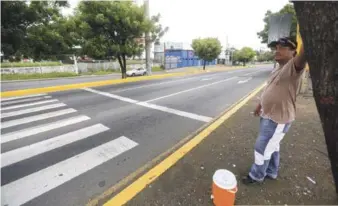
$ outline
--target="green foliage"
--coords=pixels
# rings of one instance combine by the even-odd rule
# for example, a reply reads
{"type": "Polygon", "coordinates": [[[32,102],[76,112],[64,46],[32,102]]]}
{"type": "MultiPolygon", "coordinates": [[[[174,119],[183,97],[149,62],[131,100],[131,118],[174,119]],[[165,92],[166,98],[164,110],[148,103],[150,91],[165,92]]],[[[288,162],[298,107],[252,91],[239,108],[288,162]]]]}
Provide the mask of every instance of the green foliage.
{"type": "Polygon", "coordinates": [[[240,50],[238,50],[234,51],[233,57],[233,61],[235,61],[242,62],[245,67],[246,63],[253,59],[253,58],[256,54],[256,53],[252,48],[248,47],[244,47],[240,50]]]}
{"type": "Polygon", "coordinates": [[[48,66],[58,66],[63,65],[62,63],[58,62],[25,62],[27,63],[23,62],[15,62],[11,63],[1,63],[1,68],[5,68],[18,67],[31,67],[48,66]]]}
{"type": "Polygon", "coordinates": [[[191,45],[196,55],[200,58],[204,60],[204,65],[203,69],[205,69],[206,60],[207,61],[211,61],[217,58],[218,56],[221,52],[222,47],[220,41],[216,38],[206,38],[202,39],[195,39],[192,41],[192,45],[191,45]]]}
{"type": "Polygon", "coordinates": [[[51,73],[43,73],[23,74],[1,74],[1,80],[20,80],[37,79],[56,78],[67,77],[72,77],[79,76],[75,73],[67,72],[53,72],[51,73]]]}
{"type": "Polygon", "coordinates": [[[263,30],[257,33],[258,37],[261,38],[262,42],[261,40],[262,43],[267,43],[268,41],[269,22],[269,20],[270,16],[274,15],[283,14],[291,14],[292,16],[292,21],[290,33],[290,37],[292,37],[296,39],[297,31],[297,19],[296,14],[294,9],[293,4],[286,4],[281,10],[275,13],[273,13],[269,10],[267,11],[263,20],[265,25],[263,30]]]}
{"type": "Polygon", "coordinates": [[[11,56],[16,54],[20,49],[25,40],[26,28],[34,21],[34,17],[31,11],[26,3],[22,1],[1,1],[1,51],[4,52],[5,57],[11,56]]]}
{"type": "Polygon", "coordinates": [[[144,11],[144,7],[140,7],[127,1],[82,1],[79,5],[76,17],[81,22],[79,26],[81,32],[80,36],[85,40],[82,43],[83,52],[95,58],[104,58],[109,56],[118,58],[121,69],[123,78],[126,78],[126,57],[139,56],[144,49],[143,45],[137,42],[138,38],[143,38],[145,32],[149,32],[151,35],[151,41],[154,41],[160,37],[163,33],[161,25],[158,24],[159,16],[152,17],[149,21],[145,16],[144,11]]]}
{"type": "Polygon", "coordinates": [[[262,52],[257,54],[257,60],[258,62],[273,61],[274,59],[274,53],[271,51],[265,51],[267,52],[262,52]]]}
{"type": "Polygon", "coordinates": [[[27,1],[1,1],[1,25],[2,33],[1,50],[4,52],[5,58],[12,62],[19,61],[24,57],[32,58],[35,60],[54,60],[58,59],[66,54],[87,55],[93,58],[118,60],[124,78],[125,77],[126,65],[131,62],[126,59],[133,56],[140,56],[144,50],[144,46],[140,40],[144,39],[145,33],[149,34],[148,42],[158,42],[161,37],[168,31],[168,27],[164,28],[159,23],[160,15],[153,16],[149,19],[145,17],[145,13],[144,6],[138,6],[129,1],[81,1],[76,9],[75,15],[68,17],[64,17],[61,13],[61,8],[69,5],[66,1],[27,1]],[[80,46],[80,49],[75,49],[74,46],[80,46]]]}
{"type": "Polygon", "coordinates": [[[49,55],[47,51],[58,51],[58,47],[64,46],[62,41],[65,34],[59,33],[56,31],[62,27],[58,24],[61,17],[60,11],[61,7],[68,6],[67,1],[28,1],[30,2],[22,1],[1,1],[1,27],[2,31],[1,34],[2,38],[1,42],[2,44],[1,49],[4,53],[5,57],[14,56],[19,56],[23,55],[28,56],[39,57],[42,55],[49,55]]]}

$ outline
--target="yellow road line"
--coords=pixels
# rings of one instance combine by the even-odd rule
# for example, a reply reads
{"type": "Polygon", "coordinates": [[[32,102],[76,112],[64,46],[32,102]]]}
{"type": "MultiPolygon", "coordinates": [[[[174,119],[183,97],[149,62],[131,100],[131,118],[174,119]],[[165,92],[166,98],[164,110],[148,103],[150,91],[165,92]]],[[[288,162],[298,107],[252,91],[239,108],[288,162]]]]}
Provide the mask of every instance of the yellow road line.
{"type": "Polygon", "coordinates": [[[162,174],[172,166],[178,161],[186,154],[199,144],[203,140],[212,132],[222,124],[226,120],[230,117],[250,100],[254,96],[265,86],[265,83],[254,90],[248,95],[242,99],[223,115],[212,123],[189,141],[165,159],[147,172],[115,196],[103,205],[106,206],[119,206],[125,204],[134,197],[140,192],[148,185],[154,181],[162,174]]]}

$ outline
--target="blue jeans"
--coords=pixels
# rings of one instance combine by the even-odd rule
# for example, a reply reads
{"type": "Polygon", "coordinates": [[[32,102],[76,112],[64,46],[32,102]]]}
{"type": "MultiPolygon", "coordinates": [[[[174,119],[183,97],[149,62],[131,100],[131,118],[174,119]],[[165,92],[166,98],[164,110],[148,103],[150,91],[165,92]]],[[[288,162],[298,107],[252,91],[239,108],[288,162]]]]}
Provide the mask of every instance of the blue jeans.
{"type": "Polygon", "coordinates": [[[283,138],[285,134],[289,129],[292,123],[283,124],[279,124],[269,119],[261,118],[260,121],[260,130],[255,146],[255,153],[254,151],[255,160],[254,164],[253,164],[249,173],[249,176],[253,179],[260,182],[263,181],[266,176],[276,179],[278,174],[278,170],[280,158],[279,150],[280,148],[280,142],[283,138]]]}

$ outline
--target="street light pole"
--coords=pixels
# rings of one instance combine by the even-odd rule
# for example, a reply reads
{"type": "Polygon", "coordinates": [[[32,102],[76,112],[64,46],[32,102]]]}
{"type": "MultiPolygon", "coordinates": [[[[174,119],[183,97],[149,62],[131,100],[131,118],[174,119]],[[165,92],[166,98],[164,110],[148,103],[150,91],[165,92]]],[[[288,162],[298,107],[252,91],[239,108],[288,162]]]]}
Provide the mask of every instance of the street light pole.
{"type": "MultiPolygon", "coordinates": [[[[151,43],[149,35],[149,32],[146,32],[145,35],[145,46],[146,52],[145,50],[146,54],[146,66],[147,74],[150,75],[152,74],[150,62],[150,57],[151,43]]],[[[144,0],[145,8],[145,15],[147,19],[150,19],[149,12],[149,0],[144,0]]]]}

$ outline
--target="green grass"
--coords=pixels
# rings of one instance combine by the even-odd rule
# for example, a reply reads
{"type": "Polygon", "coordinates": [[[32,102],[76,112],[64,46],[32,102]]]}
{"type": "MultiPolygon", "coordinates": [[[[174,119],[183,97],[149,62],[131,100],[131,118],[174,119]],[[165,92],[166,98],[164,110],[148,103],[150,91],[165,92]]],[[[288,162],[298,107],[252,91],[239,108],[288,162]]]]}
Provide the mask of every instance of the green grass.
{"type": "Polygon", "coordinates": [[[128,65],[133,64],[145,64],[145,60],[126,60],[126,64],[128,65]]]}
{"type": "Polygon", "coordinates": [[[157,66],[153,66],[155,67],[152,67],[152,71],[155,72],[164,71],[161,67],[157,66]]]}
{"type": "Polygon", "coordinates": [[[120,73],[120,71],[118,70],[109,69],[107,70],[102,70],[92,71],[81,73],[81,75],[104,75],[116,73],[120,73]]]}
{"type": "Polygon", "coordinates": [[[1,74],[1,80],[21,80],[38,79],[55,78],[68,77],[72,77],[79,76],[75,73],[67,72],[53,72],[51,73],[46,73],[40,74],[42,73],[26,74],[1,74]]]}
{"type": "Polygon", "coordinates": [[[63,65],[62,63],[58,62],[32,62],[34,63],[30,62],[7,62],[5,63],[1,63],[1,68],[19,67],[31,67],[48,66],[58,66],[63,65]]]}

